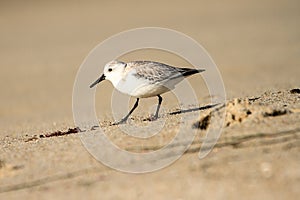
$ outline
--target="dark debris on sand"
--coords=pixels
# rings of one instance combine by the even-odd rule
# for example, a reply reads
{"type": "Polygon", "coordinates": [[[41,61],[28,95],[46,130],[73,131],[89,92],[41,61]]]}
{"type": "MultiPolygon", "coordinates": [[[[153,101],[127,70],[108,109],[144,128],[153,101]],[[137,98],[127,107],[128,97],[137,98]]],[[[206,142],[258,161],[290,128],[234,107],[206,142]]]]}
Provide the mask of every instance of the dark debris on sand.
{"type": "Polygon", "coordinates": [[[62,136],[66,135],[73,134],[80,132],[78,128],[70,128],[66,131],[57,131],[50,133],[44,134],[38,135],[40,136],[35,135],[25,140],[25,142],[33,141],[38,139],[40,138],[44,138],[55,137],[62,136]]]}
{"type": "Polygon", "coordinates": [[[300,89],[299,88],[295,88],[295,89],[290,90],[290,93],[295,94],[300,94],[300,89]]]}
{"type": "Polygon", "coordinates": [[[42,138],[53,137],[66,135],[71,134],[77,133],[80,131],[76,128],[70,128],[66,131],[56,131],[52,133],[50,133],[43,135],[43,134],[38,137],[42,138]]]}

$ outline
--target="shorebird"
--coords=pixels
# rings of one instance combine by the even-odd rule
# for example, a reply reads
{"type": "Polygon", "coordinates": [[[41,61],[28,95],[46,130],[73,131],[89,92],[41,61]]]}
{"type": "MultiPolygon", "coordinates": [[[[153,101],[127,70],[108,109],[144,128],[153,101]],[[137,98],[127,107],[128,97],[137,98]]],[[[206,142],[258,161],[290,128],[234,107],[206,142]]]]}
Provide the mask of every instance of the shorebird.
{"type": "Polygon", "coordinates": [[[198,73],[205,71],[204,69],[178,68],[165,64],[157,62],[151,61],[134,61],[126,63],[119,61],[111,61],[105,65],[103,73],[97,80],[90,85],[90,88],[92,88],[99,83],[104,80],[108,80],[112,83],[115,88],[121,92],[136,98],[136,101],[134,105],[127,115],[118,122],[114,123],[114,125],[125,123],[134,110],[138,107],[139,99],[143,98],[153,97],[158,96],[158,103],[155,115],[150,119],[155,121],[158,117],[159,110],[162,102],[162,98],[160,95],[175,88],[175,85],[181,81],[186,77],[198,73]]]}

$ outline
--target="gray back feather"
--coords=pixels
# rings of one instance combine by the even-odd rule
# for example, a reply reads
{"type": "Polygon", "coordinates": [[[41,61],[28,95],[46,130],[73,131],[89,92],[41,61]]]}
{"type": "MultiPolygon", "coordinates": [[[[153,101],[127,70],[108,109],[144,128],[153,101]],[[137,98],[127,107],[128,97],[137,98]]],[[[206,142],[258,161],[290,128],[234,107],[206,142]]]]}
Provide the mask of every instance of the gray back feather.
{"type": "Polygon", "coordinates": [[[161,63],[157,62],[149,61],[135,61],[127,64],[129,65],[133,65],[134,69],[135,68],[137,73],[134,75],[138,78],[142,78],[146,79],[152,83],[156,83],[163,82],[167,81],[175,77],[181,76],[182,72],[181,68],[178,68],[161,63]]]}

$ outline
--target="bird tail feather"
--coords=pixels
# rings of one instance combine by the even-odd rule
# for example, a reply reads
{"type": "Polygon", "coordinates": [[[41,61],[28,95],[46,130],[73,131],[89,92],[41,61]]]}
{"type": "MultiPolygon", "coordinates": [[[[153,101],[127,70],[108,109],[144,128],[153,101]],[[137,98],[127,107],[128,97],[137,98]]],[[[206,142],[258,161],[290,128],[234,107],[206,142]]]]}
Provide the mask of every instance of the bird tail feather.
{"type": "Polygon", "coordinates": [[[202,69],[196,69],[184,68],[180,68],[180,72],[182,73],[182,76],[186,76],[184,77],[188,76],[198,73],[204,72],[206,70],[202,69]]]}

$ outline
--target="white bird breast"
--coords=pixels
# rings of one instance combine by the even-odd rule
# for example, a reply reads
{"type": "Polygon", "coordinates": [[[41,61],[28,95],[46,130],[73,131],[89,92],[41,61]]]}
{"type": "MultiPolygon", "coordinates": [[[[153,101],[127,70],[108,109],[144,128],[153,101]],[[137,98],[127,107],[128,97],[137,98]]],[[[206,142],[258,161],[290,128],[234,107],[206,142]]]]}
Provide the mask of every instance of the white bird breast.
{"type": "Polygon", "coordinates": [[[154,83],[142,77],[138,78],[134,76],[135,70],[132,70],[115,85],[115,88],[121,92],[129,95],[135,97],[142,98],[153,97],[162,94],[175,88],[175,85],[184,79],[184,77],[180,76],[177,78],[169,80],[166,80],[162,82],[158,82],[154,83]]]}
{"type": "Polygon", "coordinates": [[[135,97],[142,98],[153,97],[171,90],[167,87],[162,83],[152,83],[148,80],[141,77],[140,79],[133,75],[135,72],[135,70],[132,70],[115,85],[115,88],[121,92],[129,95],[135,97]]]}

